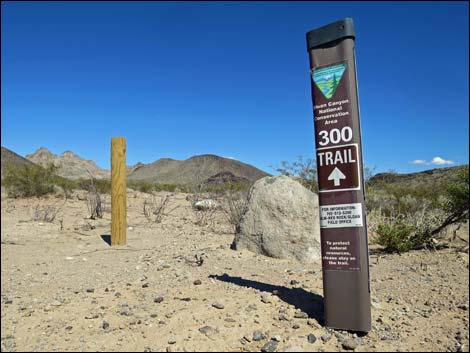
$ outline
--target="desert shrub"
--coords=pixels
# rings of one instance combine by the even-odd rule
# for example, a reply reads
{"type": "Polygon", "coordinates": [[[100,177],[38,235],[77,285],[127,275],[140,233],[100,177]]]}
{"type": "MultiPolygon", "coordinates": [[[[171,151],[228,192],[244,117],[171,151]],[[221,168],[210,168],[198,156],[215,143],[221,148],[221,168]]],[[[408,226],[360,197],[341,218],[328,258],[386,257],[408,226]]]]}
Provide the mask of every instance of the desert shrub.
{"type": "Polygon", "coordinates": [[[461,167],[457,174],[457,181],[446,186],[446,200],[442,204],[442,206],[455,221],[459,221],[469,217],[469,205],[470,201],[469,196],[469,167],[468,165],[461,167]]]}
{"type": "Polygon", "coordinates": [[[63,190],[66,197],[67,199],[71,195],[73,190],[78,188],[77,187],[77,182],[63,177],[58,176],[54,176],[54,184],[58,186],[63,190]]]}
{"type": "Polygon", "coordinates": [[[169,199],[169,194],[164,196],[158,196],[160,197],[153,196],[149,199],[145,199],[143,205],[143,213],[145,217],[146,217],[148,221],[157,223],[161,223],[164,213],[165,215],[165,210],[168,205],[169,199]]]}
{"type": "Polygon", "coordinates": [[[62,209],[66,202],[59,204],[59,202],[56,202],[52,204],[46,204],[40,203],[36,204],[33,208],[33,213],[32,217],[33,221],[45,222],[52,223],[56,218],[58,214],[62,209]]]}
{"type": "Polygon", "coordinates": [[[111,192],[111,180],[109,179],[95,179],[94,181],[96,189],[97,192],[101,194],[110,194],[111,192]]]}
{"type": "Polygon", "coordinates": [[[150,193],[155,189],[155,185],[151,183],[144,181],[130,181],[127,183],[127,187],[128,187],[135,190],[146,193],[150,193]]]}
{"type": "Polygon", "coordinates": [[[236,231],[247,208],[248,202],[248,192],[244,191],[238,191],[228,190],[218,199],[222,212],[227,221],[233,226],[235,232],[236,231]]]}
{"type": "Polygon", "coordinates": [[[407,225],[401,222],[397,222],[394,224],[379,224],[377,231],[378,236],[377,243],[385,247],[385,250],[391,252],[404,252],[408,251],[412,249],[416,246],[415,241],[413,238],[413,233],[415,232],[415,228],[411,225],[407,225]]]}
{"type": "Polygon", "coordinates": [[[298,156],[298,160],[294,162],[284,161],[281,162],[281,167],[272,167],[275,171],[281,173],[279,174],[286,175],[296,177],[302,185],[312,192],[318,192],[317,172],[316,167],[316,163],[314,159],[309,158],[304,160],[302,156],[298,156]]]}
{"type": "Polygon", "coordinates": [[[469,202],[468,165],[458,169],[457,178],[451,178],[446,182],[437,182],[425,184],[387,183],[383,181],[368,186],[366,199],[369,227],[373,234],[377,234],[376,242],[384,246],[387,251],[395,251],[400,252],[433,246],[432,240],[448,225],[468,219],[469,211],[469,202]]]}
{"type": "Polygon", "coordinates": [[[11,167],[6,170],[3,180],[3,184],[11,197],[21,197],[42,196],[54,192],[55,178],[55,174],[57,167],[50,163],[48,166],[44,167],[38,165],[22,167],[11,167]]]}

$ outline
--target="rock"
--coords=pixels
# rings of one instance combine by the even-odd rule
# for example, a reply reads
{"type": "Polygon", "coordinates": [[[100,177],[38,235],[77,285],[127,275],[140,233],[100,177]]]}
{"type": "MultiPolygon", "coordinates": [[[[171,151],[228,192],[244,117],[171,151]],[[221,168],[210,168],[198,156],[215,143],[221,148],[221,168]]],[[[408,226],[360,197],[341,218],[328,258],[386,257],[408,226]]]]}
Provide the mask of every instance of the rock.
{"type": "Polygon", "coordinates": [[[280,337],[282,336],[276,335],[271,338],[271,339],[278,342],[281,342],[282,338],[280,337]]]}
{"type": "Polygon", "coordinates": [[[94,293],[94,288],[87,288],[86,291],[88,293],[94,293]]]}
{"type": "Polygon", "coordinates": [[[331,334],[327,333],[321,336],[321,340],[326,343],[327,342],[331,339],[332,335],[331,337],[331,334]]]}
{"type": "Polygon", "coordinates": [[[240,249],[247,249],[253,252],[276,258],[286,259],[293,258],[303,262],[312,262],[320,259],[320,232],[318,212],[318,196],[305,188],[298,182],[287,176],[279,176],[275,177],[266,177],[258,180],[250,190],[247,210],[243,216],[231,248],[240,249]]]}
{"type": "Polygon", "coordinates": [[[201,283],[201,280],[197,279],[199,280],[196,280],[192,283],[195,285],[201,285],[202,281],[201,283]]]}
{"type": "Polygon", "coordinates": [[[349,339],[345,339],[342,343],[342,347],[346,350],[352,350],[356,349],[358,345],[355,339],[347,338],[349,339]]]}
{"type": "Polygon", "coordinates": [[[262,352],[275,352],[277,348],[278,344],[278,342],[273,340],[271,340],[265,344],[261,349],[262,352]]]}
{"type": "Polygon", "coordinates": [[[199,201],[194,204],[194,208],[195,208],[198,210],[207,210],[214,209],[218,207],[218,203],[215,201],[211,199],[206,199],[199,201]]]}
{"type": "Polygon", "coordinates": [[[253,341],[260,341],[266,338],[266,336],[260,331],[258,330],[253,332],[253,341]]]}
{"type": "Polygon", "coordinates": [[[225,307],[224,305],[218,302],[216,302],[212,304],[212,307],[219,309],[224,309],[225,307]]]}
{"type": "Polygon", "coordinates": [[[316,342],[317,339],[316,336],[312,333],[308,335],[307,338],[308,342],[312,344],[316,342]]]}
{"type": "Polygon", "coordinates": [[[102,329],[105,330],[109,329],[109,325],[110,326],[108,322],[104,320],[103,321],[101,325],[102,329]]]}
{"type": "Polygon", "coordinates": [[[261,301],[264,303],[267,303],[265,304],[271,303],[271,300],[269,295],[265,294],[264,293],[261,297],[261,301]]]}
{"type": "Polygon", "coordinates": [[[304,312],[297,312],[294,314],[294,318],[296,318],[307,319],[308,317],[308,315],[304,312]]]}
{"type": "Polygon", "coordinates": [[[291,327],[294,329],[299,329],[300,327],[300,325],[296,323],[297,324],[295,324],[291,327]]]}
{"type": "Polygon", "coordinates": [[[199,332],[209,337],[214,335],[214,334],[218,333],[218,331],[217,329],[210,326],[206,326],[199,328],[199,332]]]}
{"type": "Polygon", "coordinates": [[[165,299],[161,296],[156,297],[154,298],[154,302],[159,303],[160,303],[165,299]]]}
{"type": "Polygon", "coordinates": [[[299,284],[299,281],[295,280],[291,280],[290,283],[291,285],[295,285],[299,284]]]}
{"type": "Polygon", "coordinates": [[[168,341],[169,342],[167,343],[171,345],[176,343],[176,338],[175,337],[171,337],[168,341]]]}

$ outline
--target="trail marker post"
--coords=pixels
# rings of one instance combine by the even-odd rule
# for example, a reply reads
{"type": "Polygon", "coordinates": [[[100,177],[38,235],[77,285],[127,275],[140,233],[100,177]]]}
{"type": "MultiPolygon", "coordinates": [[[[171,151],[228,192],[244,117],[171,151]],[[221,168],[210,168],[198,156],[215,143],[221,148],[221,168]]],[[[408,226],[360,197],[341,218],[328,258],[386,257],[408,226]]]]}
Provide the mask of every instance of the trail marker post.
{"type": "Polygon", "coordinates": [[[363,167],[355,59],[355,35],[353,22],[350,17],[313,30],[307,33],[307,48],[310,60],[312,98],[313,102],[320,208],[320,221],[324,298],[325,326],[332,328],[364,332],[370,331],[371,325],[369,261],[366,216],[364,202],[363,167]]]}
{"type": "Polygon", "coordinates": [[[111,209],[112,213],[111,238],[111,245],[126,245],[126,163],[126,142],[124,137],[113,137],[111,143],[111,209]]]}

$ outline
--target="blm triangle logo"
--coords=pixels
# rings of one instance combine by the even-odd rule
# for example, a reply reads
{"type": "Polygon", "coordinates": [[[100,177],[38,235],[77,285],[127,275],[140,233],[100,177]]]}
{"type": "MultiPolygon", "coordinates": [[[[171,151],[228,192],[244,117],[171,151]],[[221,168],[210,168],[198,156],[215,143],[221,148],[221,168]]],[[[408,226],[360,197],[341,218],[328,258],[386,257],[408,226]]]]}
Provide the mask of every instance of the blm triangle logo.
{"type": "Polygon", "coordinates": [[[312,78],[315,84],[325,97],[325,98],[330,99],[334,94],[339,84],[343,74],[346,69],[347,65],[346,63],[340,64],[326,67],[313,71],[312,78]]]}

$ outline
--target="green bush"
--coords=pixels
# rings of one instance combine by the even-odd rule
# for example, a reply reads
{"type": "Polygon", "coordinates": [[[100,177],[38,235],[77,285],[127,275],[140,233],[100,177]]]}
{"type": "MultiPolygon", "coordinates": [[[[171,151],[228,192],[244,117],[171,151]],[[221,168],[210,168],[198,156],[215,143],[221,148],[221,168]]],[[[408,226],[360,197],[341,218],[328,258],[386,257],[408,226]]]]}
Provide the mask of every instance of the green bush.
{"type": "Polygon", "coordinates": [[[21,197],[42,196],[54,192],[54,186],[56,183],[56,178],[55,173],[58,168],[51,163],[50,165],[43,167],[37,165],[22,167],[11,167],[6,170],[3,180],[3,184],[10,196],[17,197],[21,197]]]}
{"type": "Polygon", "coordinates": [[[95,179],[94,182],[97,192],[101,194],[110,194],[111,192],[111,180],[109,179],[95,179]]]}
{"type": "Polygon", "coordinates": [[[443,202],[442,207],[451,215],[458,221],[463,219],[468,218],[469,212],[469,167],[470,166],[466,165],[459,170],[457,174],[458,178],[456,182],[449,184],[446,189],[446,195],[447,199],[443,202]]]}
{"type": "Polygon", "coordinates": [[[140,191],[140,192],[149,193],[153,190],[155,190],[155,185],[151,183],[143,181],[129,181],[126,186],[132,189],[140,191]]]}
{"type": "Polygon", "coordinates": [[[377,243],[385,247],[385,251],[392,252],[405,252],[410,250],[421,244],[420,244],[420,237],[413,236],[416,230],[414,226],[403,224],[405,223],[397,222],[393,224],[381,224],[378,226],[377,233],[379,235],[377,239],[377,243]]]}

